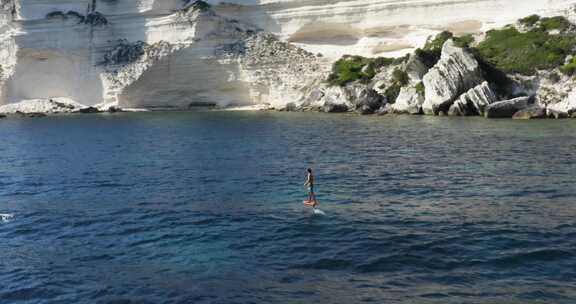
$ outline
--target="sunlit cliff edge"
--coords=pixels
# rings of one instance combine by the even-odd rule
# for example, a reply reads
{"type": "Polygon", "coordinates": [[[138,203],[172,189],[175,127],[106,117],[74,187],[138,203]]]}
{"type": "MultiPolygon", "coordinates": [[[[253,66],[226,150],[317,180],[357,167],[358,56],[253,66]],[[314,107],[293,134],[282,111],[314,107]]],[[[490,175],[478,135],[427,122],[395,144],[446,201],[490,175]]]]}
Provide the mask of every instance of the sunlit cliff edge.
{"type": "Polygon", "coordinates": [[[66,112],[91,107],[102,109],[116,108],[187,109],[200,105],[232,106],[259,105],[268,108],[295,110],[356,111],[364,113],[385,112],[439,114],[485,114],[484,108],[489,104],[527,95],[553,99],[540,102],[545,106],[553,104],[569,113],[572,83],[568,76],[563,76],[562,87],[551,83],[548,87],[562,91],[555,95],[543,95],[537,92],[547,78],[532,74],[529,86],[516,86],[517,96],[504,96],[497,91],[479,68],[475,69],[468,51],[447,43],[437,61],[432,66],[419,65],[417,56],[379,68],[368,82],[333,85],[326,82],[333,70],[333,64],[345,54],[367,57],[401,57],[425,46],[427,39],[447,29],[456,36],[471,34],[481,39],[487,30],[515,23],[519,18],[534,14],[545,16],[562,15],[573,19],[576,0],[473,0],[462,1],[446,0],[397,1],[383,0],[251,0],[219,1],[153,0],[134,1],[122,0],[1,0],[0,5],[0,102],[3,112],[66,112]],[[394,81],[393,74],[396,69],[409,72],[410,80],[398,87],[393,101],[385,92],[394,81]],[[450,109],[454,104],[467,104],[466,94],[475,98],[482,91],[482,106],[473,111],[450,109]],[[454,70],[453,60],[462,61],[461,69],[454,70]],[[23,100],[25,107],[18,106],[23,100]]]}

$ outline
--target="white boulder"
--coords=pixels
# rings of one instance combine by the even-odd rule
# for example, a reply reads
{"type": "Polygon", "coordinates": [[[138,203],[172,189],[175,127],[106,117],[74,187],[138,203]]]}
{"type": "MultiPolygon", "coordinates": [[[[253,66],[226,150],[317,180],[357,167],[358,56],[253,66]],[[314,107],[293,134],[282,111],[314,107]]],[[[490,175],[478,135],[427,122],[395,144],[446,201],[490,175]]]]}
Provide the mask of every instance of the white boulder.
{"type": "Polygon", "coordinates": [[[481,83],[483,81],[479,64],[472,54],[462,48],[456,47],[451,39],[444,44],[442,51],[441,58],[435,66],[430,69],[428,73],[424,76],[423,81],[425,88],[425,100],[423,106],[424,113],[437,115],[441,112],[446,113],[455,100],[462,94],[481,83]]]}
{"type": "Polygon", "coordinates": [[[485,108],[490,104],[494,103],[497,99],[495,94],[492,90],[486,81],[481,84],[471,89],[467,92],[461,95],[454,103],[450,108],[448,114],[454,116],[463,116],[484,115],[485,108]]]}
{"type": "Polygon", "coordinates": [[[547,105],[547,114],[556,118],[561,118],[568,117],[576,113],[576,90],[571,91],[563,101],[556,103],[547,105]]]}
{"type": "Polygon", "coordinates": [[[533,97],[519,97],[513,99],[502,101],[496,102],[491,104],[486,107],[485,114],[485,118],[512,118],[514,114],[531,106],[533,97]]]}
{"type": "Polygon", "coordinates": [[[419,93],[416,88],[412,87],[402,87],[398,96],[394,104],[390,104],[390,112],[397,114],[420,114],[422,110],[422,105],[424,101],[424,97],[419,93]]]}

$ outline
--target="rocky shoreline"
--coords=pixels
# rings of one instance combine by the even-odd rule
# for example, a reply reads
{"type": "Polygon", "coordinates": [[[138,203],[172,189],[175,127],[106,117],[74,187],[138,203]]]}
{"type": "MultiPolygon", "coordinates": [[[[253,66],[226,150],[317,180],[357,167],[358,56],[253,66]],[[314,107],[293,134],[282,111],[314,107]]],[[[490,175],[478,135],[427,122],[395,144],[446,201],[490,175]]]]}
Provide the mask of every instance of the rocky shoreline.
{"type": "Polygon", "coordinates": [[[385,58],[375,59],[356,56],[347,56],[335,63],[332,69],[332,73],[324,83],[310,90],[301,102],[287,105],[287,110],[334,112],[356,112],[360,114],[396,114],[458,116],[483,116],[488,118],[540,119],[545,118],[576,118],[576,82],[574,78],[576,67],[574,54],[576,50],[576,27],[564,17],[543,18],[531,16],[535,21],[528,25],[524,19],[519,20],[517,25],[511,25],[499,30],[490,31],[482,37],[454,37],[449,31],[430,38],[426,46],[403,58],[393,60],[385,58]],[[528,56],[537,56],[537,59],[515,58],[516,53],[528,56]],[[515,40],[514,45],[508,45],[508,40],[515,40]]]}
{"type": "MultiPolygon", "coordinates": [[[[17,74],[22,70],[34,70],[52,60],[58,69],[67,55],[41,52],[27,53],[17,48],[5,58],[12,60],[0,65],[5,87],[26,97],[13,97],[0,107],[0,115],[33,117],[61,113],[93,113],[150,110],[191,110],[201,106],[238,109],[248,106],[251,110],[310,111],[332,113],[350,112],[365,115],[405,114],[411,115],[462,116],[482,116],[489,118],[537,119],[544,118],[576,118],[576,26],[564,17],[542,17],[534,15],[521,19],[515,24],[483,33],[456,35],[446,31],[430,37],[424,46],[401,58],[344,56],[334,62],[320,54],[315,54],[252,25],[220,15],[205,1],[193,1],[178,10],[172,11],[162,19],[161,27],[177,27],[179,31],[170,41],[160,40],[133,41],[125,38],[104,42],[85,64],[89,73],[80,77],[73,71],[66,72],[66,77],[73,77],[53,84],[40,82],[42,89],[49,93],[36,92],[33,85],[21,85],[16,79],[29,79],[27,74],[17,74]],[[61,85],[72,87],[62,89],[61,97],[51,92],[61,85]],[[27,68],[15,69],[20,64],[32,64],[27,68]],[[75,83],[79,79],[93,79],[86,83],[75,83]],[[47,98],[26,99],[43,96],[55,96],[47,98]]],[[[66,15],[59,11],[48,14],[43,22],[68,29],[108,32],[120,24],[98,22],[68,24],[66,15]]],[[[91,7],[94,14],[104,21],[106,17],[91,7]]],[[[14,43],[14,37],[7,35],[7,42],[14,43]]],[[[89,45],[97,45],[96,41],[90,39],[89,45]]],[[[41,72],[51,74],[52,68],[41,72]]]]}

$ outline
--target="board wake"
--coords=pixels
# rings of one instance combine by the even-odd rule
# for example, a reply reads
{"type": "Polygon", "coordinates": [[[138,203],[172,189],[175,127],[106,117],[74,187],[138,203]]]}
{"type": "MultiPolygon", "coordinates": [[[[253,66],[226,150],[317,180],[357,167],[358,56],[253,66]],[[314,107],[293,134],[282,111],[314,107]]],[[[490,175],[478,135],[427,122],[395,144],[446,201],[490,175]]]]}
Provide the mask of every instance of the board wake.
{"type": "Polygon", "coordinates": [[[315,208],[315,204],[316,206],[317,204],[318,203],[310,200],[305,200],[304,199],[303,204],[308,207],[312,207],[313,209],[313,213],[316,215],[325,215],[327,214],[323,211],[319,209],[315,208]]]}
{"type": "Polygon", "coordinates": [[[12,214],[0,214],[0,222],[8,222],[14,218],[14,215],[12,214]]]}
{"type": "Polygon", "coordinates": [[[313,211],[315,215],[320,215],[325,216],[326,214],[326,213],[319,209],[314,209],[313,211]]]}

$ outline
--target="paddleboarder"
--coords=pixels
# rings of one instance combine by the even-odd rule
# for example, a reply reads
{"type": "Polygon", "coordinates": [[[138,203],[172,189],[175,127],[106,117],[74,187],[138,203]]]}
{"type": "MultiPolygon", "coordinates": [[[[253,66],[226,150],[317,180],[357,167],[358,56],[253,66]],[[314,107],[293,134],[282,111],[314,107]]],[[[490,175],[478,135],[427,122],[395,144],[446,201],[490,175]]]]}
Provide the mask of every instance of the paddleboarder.
{"type": "Polygon", "coordinates": [[[307,171],[306,176],[306,180],[304,184],[304,186],[308,188],[308,198],[307,202],[311,204],[313,206],[311,207],[316,207],[317,203],[314,191],[314,178],[311,167],[306,170],[307,171]]]}

